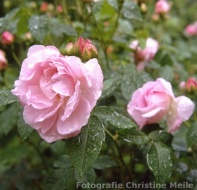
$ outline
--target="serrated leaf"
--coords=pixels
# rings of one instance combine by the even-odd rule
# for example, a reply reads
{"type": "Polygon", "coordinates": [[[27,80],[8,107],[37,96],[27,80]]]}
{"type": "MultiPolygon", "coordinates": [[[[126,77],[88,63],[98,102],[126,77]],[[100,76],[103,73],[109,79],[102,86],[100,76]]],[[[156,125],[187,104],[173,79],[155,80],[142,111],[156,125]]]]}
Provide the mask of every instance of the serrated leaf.
{"type": "Polygon", "coordinates": [[[59,168],[61,169],[56,169],[51,171],[46,177],[44,181],[43,188],[45,190],[55,190],[66,189],[66,188],[70,181],[72,181],[74,174],[73,176],[73,172],[72,168],[59,168]]]}
{"type": "Polygon", "coordinates": [[[90,167],[97,157],[98,156],[102,146],[102,144],[105,138],[105,134],[104,129],[100,120],[95,116],[91,116],[87,125],[83,127],[80,134],[76,137],[67,140],[66,143],[67,150],[71,160],[75,168],[79,173],[81,177],[89,166],[90,167]]]}
{"type": "Polygon", "coordinates": [[[128,65],[130,66],[126,67],[124,75],[122,81],[121,85],[121,89],[122,93],[126,100],[130,100],[132,95],[134,91],[141,87],[147,82],[152,80],[151,76],[147,73],[143,71],[140,72],[136,70],[134,65],[128,65]]]}
{"type": "Polygon", "coordinates": [[[95,109],[92,114],[97,116],[101,121],[110,123],[112,125],[117,129],[131,128],[136,127],[136,124],[129,119],[123,115],[117,112],[111,108],[110,107],[102,106],[95,108],[95,109]]]}
{"type": "Polygon", "coordinates": [[[18,117],[17,124],[18,132],[22,139],[24,140],[30,135],[33,130],[33,128],[32,128],[27,124],[25,122],[23,118],[23,114],[22,109],[21,107],[18,113],[18,117]]]}
{"type": "Polygon", "coordinates": [[[197,144],[197,122],[196,122],[194,123],[193,123],[191,128],[189,128],[189,130],[187,134],[187,142],[188,146],[192,146],[197,144]]]}
{"type": "Polygon", "coordinates": [[[10,90],[1,90],[0,93],[0,107],[3,106],[8,105],[6,104],[10,104],[17,101],[17,100],[16,96],[13,95],[10,90]]]}
{"type": "Polygon", "coordinates": [[[98,157],[94,163],[92,167],[96,169],[102,170],[108,168],[112,167],[117,166],[116,162],[113,160],[112,159],[110,156],[106,155],[102,155],[98,157]]]}
{"type": "Polygon", "coordinates": [[[29,20],[28,27],[33,37],[37,40],[41,42],[43,42],[44,39],[48,31],[49,18],[45,15],[40,16],[36,15],[32,15],[29,20]]]}
{"type": "Polygon", "coordinates": [[[174,77],[174,73],[172,67],[171,67],[167,65],[163,67],[160,67],[159,72],[160,77],[166,79],[168,81],[172,81],[174,77]]]}
{"type": "Polygon", "coordinates": [[[170,149],[161,143],[157,142],[154,142],[148,152],[147,157],[147,163],[150,169],[153,173],[155,177],[157,182],[162,183],[166,181],[171,175],[172,171],[172,164],[171,153],[170,149]]]}
{"type": "Polygon", "coordinates": [[[19,104],[17,103],[13,103],[15,104],[12,104],[8,107],[2,112],[1,111],[0,118],[0,124],[1,132],[5,133],[3,134],[8,134],[9,131],[15,126],[17,119],[17,111],[19,108],[19,104]],[[7,118],[9,117],[10,119],[7,118]]]}
{"type": "Polygon", "coordinates": [[[131,129],[125,129],[117,131],[117,132],[120,136],[120,138],[124,140],[126,142],[133,144],[140,145],[145,144],[149,142],[149,140],[148,136],[137,128],[133,128],[131,129]]]}
{"type": "Polygon", "coordinates": [[[129,0],[125,0],[123,6],[122,11],[121,9],[121,14],[127,19],[133,20],[142,21],[142,17],[138,6],[137,4],[129,0]]]}

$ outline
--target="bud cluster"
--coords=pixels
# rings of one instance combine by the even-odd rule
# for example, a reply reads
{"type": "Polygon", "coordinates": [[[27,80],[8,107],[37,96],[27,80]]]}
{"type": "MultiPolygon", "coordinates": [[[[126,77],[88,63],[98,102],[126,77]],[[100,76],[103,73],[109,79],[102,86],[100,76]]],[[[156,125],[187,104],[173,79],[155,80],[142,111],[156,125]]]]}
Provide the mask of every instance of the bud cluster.
{"type": "Polygon", "coordinates": [[[92,58],[96,58],[98,55],[97,49],[96,48],[89,39],[84,40],[82,37],[78,37],[80,38],[74,43],[71,42],[66,45],[64,52],[67,55],[75,55],[81,58],[82,58],[83,61],[86,61],[92,58]]]}
{"type": "Polygon", "coordinates": [[[179,85],[180,88],[185,91],[191,93],[193,93],[197,91],[197,82],[195,78],[191,77],[185,82],[186,81],[182,81],[179,85]]]}

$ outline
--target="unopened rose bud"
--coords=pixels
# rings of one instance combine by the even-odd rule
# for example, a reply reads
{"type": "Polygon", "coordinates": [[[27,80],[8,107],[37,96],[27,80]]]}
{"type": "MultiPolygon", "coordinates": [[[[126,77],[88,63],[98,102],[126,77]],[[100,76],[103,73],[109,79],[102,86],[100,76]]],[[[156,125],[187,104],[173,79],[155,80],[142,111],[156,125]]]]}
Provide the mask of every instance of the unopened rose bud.
{"type": "Polygon", "coordinates": [[[63,11],[63,9],[61,5],[57,5],[56,10],[58,13],[62,13],[63,11]]]}
{"type": "Polygon", "coordinates": [[[25,33],[25,39],[27,40],[31,40],[32,38],[32,34],[30,32],[26,32],[28,33],[25,33]]]}
{"type": "Polygon", "coordinates": [[[167,0],[158,0],[155,5],[155,13],[160,14],[167,14],[169,11],[171,7],[167,0]]]}
{"type": "Polygon", "coordinates": [[[160,18],[158,14],[154,13],[152,16],[152,21],[157,22],[158,22],[160,18]]]}
{"type": "Polygon", "coordinates": [[[1,49],[0,51],[0,70],[2,70],[6,69],[8,63],[7,62],[7,58],[6,60],[5,54],[1,49]]]}
{"type": "Polygon", "coordinates": [[[197,21],[193,23],[188,25],[185,29],[185,34],[188,36],[196,36],[197,34],[197,21]]]}
{"type": "Polygon", "coordinates": [[[179,85],[179,87],[183,90],[187,92],[192,93],[197,91],[197,82],[195,78],[192,77],[190,78],[185,82],[186,81],[182,81],[179,85]]]}
{"type": "Polygon", "coordinates": [[[11,6],[11,2],[9,0],[5,0],[4,3],[4,7],[6,8],[10,8],[11,6]]]}
{"type": "Polygon", "coordinates": [[[4,31],[1,36],[1,43],[4,45],[9,45],[13,43],[15,38],[13,34],[8,31],[4,31]]]}
{"type": "Polygon", "coordinates": [[[82,59],[86,61],[92,58],[96,58],[98,55],[97,49],[93,46],[90,40],[86,40],[85,43],[85,45],[82,52],[82,59]]]}
{"type": "Polygon", "coordinates": [[[78,53],[82,53],[83,49],[84,49],[85,41],[82,37],[78,37],[80,38],[75,42],[75,52],[78,53]]]}
{"type": "Polygon", "coordinates": [[[50,11],[53,11],[54,10],[54,6],[51,2],[48,6],[48,10],[50,11]]]}
{"type": "Polygon", "coordinates": [[[42,2],[40,7],[40,11],[45,12],[48,10],[48,6],[49,6],[47,2],[42,2]]]}
{"type": "Polygon", "coordinates": [[[140,9],[142,13],[146,13],[147,11],[147,7],[145,3],[143,3],[140,5],[140,9]]]}
{"type": "Polygon", "coordinates": [[[67,44],[65,48],[64,53],[67,55],[74,55],[75,53],[75,51],[74,44],[70,42],[70,43],[67,44]]]}

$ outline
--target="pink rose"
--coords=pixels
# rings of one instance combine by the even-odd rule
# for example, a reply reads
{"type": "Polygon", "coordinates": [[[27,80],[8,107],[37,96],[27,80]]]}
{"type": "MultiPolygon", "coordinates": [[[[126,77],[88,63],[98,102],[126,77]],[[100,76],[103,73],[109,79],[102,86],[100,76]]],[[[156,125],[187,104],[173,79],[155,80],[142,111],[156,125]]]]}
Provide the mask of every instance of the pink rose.
{"type": "Polygon", "coordinates": [[[175,97],[173,93],[171,84],[163,79],[159,78],[155,81],[151,81],[146,83],[140,88],[134,92],[129,103],[127,107],[127,111],[136,122],[139,126],[141,128],[148,124],[159,123],[162,119],[166,118],[168,127],[168,132],[173,132],[177,130],[183,121],[188,120],[192,114],[194,110],[194,103],[188,98],[184,96],[175,97]]]}
{"type": "Polygon", "coordinates": [[[6,68],[8,63],[7,62],[7,58],[6,60],[5,54],[1,49],[0,51],[0,70],[4,70],[6,68]]]}
{"type": "Polygon", "coordinates": [[[130,48],[134,50],[134,54],[133,55],[134,59],[137,64],[137,69],[139,70],[143,70],[147,62],[148,62],[153,59],[159,48],[159,42],[151,38],[147,38],[146,43],[146,45],[144,49],[142,49],[139,45],[139,44],[138,40],[134,40],[130,45],[130,48]]]}
{"type": "Polygon", "coordinates": [[[170,4],[166,1],[168,0],[158,0],[155,5],[155,13],[161,14],[165,14],[169,12],[170,8],[170,4]]]}
{"type": "Polygon", "coordinates": [[[1,43],[4,45],[9,45],[13,43],[15,39],[14,35],[8,31],[4,31],[1,36],[1,43]]]}
{"type": "Polygon", "coordinates": [[[100,97],[103,85],[103,76],[102,71],[98,63],[97,59],[92,59],[85,63],[82,63],[78,57],[72,56],[63,56],[54,46],[48,46],[36,45],[29,48],[27,58],[23,61],[19,79],[15,83],[15,89],[12,90],[12,93],[17,96],[24,108],[23,116],[26,123],[36,129],[42,138],[49,143],[61,139],[66,139],[78,135],[82,127],[86,125],[90,116],[90,113],[96,104],[98,98],[100,97]]]}
{"type": "Polygon", "coordinates": [[[185,34],[188,36],[193,36],[197,35],[197,22],[194,23],[189,25],[185,28],[185,34]]]}

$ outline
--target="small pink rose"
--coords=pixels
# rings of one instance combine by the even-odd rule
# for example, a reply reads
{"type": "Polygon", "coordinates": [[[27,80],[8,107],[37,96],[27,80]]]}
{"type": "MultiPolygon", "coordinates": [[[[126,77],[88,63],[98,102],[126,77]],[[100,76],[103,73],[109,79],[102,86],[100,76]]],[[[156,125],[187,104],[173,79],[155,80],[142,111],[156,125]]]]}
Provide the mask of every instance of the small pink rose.
{"type": "Polygon", "coordinates": [[[61,139],[66,139],[78,135],[82,127],[87,124],[91,112],[101,94],[103,83],[103,76],[102,71],[98,63],[97,59],[90,59],[87,63],[82,63],[78,57],[74,56],[63,56],[54,46],[48,46],[37,45],[30,47],[27,57],[23,62],[19,78],[15,83],[15,87],[12,91],[13,94],[17,96],[24,108],[23,116],[26,123],[30,125],[32,128],[36,129],[42,138],[49,143],[61,139]]]}
{"type": "Polygon", "coordinates": [[[192,24],[190,24],[187,26],[186,26],[185,30],[185,34],[188,36],[196,36],[197,34],[197,22],[196,22],[192,24]]]}
{"type": "Polygon", "coordinates": [[[8,62],[7,64],[7,59],[6,59],[4,51],[0,50],[0,70],[2,70],[6,69],[8,62]]]}
{"type": "Polygon", "coordinates": [[[4,31],[1,36],[1,43],[4,45],[9,45],[13,43],[15,39],[14,35],[8,31],[4,31]]]}
{"type": "Polygon", "coordinates": [[[146,45],[144,49],[142,49],[139,45],[139,44],[138,40],[134,40],[130,45],[130,48],[134,50],[133,57],[135,61],[137,64],[137,69],[139,70],[143,70],[147,62],[148,62],[153,59],[159,48],[159,42],[151,38],[147,38],[146,43],[146,45]]]}
{"type": "Polygon", "coordinates": [[[189,119],[192,114],[194,110],[194,104],[188,97],[182,96],[176,98],[173,93],[171,84],[162,78],[159,78],[155,81],[151,81],[146,83],[140,88],[134,92],[129,103],[128,102],[127,111],[136,122],[139,126],[141,128],[148,124],[159,123],[162,119],[166,118],[169,132],[172,132],[178,129],[182,122],[189,119]]]}
{"type": "Polygon", "coordinates": [[[158,0],[155,5],[155,13],[161,14],[165,14],[169,12],[170,8],[171,8],[170,5],[167,0],[158,0]]]}

